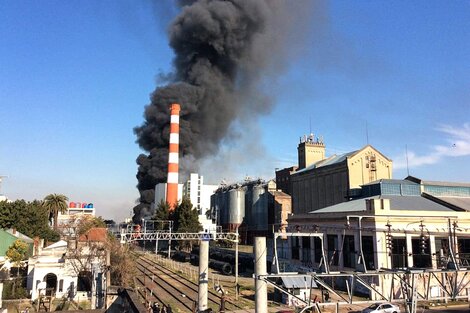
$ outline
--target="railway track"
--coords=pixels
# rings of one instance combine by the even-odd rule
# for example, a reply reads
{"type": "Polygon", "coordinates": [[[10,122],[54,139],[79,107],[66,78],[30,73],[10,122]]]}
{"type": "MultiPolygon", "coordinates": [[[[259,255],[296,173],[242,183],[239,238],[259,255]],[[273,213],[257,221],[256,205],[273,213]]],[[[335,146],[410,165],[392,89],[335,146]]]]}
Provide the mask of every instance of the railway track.
{"type": "MultiPolygon", "coordinates": [[[[177,272],[167,268],[161,265],[157,262],[145,256],[141,256],[137,261],[137,270],[144,275],[140,275],[136,279],[141,286],[139,289],[140,294],[149,301],[163,303],[171,302],[175,306],[182,312],[192,312],[197,302],[198,296],[198,284],[188,279],[177,272]]],[[[218,311],[221,302],[220,295],[209,289],[208,292],[208,307],[218,311]]],[[[226,298],[225,305],[226,311],[241,310],[246,309],[232,300],[226,298]]]]}

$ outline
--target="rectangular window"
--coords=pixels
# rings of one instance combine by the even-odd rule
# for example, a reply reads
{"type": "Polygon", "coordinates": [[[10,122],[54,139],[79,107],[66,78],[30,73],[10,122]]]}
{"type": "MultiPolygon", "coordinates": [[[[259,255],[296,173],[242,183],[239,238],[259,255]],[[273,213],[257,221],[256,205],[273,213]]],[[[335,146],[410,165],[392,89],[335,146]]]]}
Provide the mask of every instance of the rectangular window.
{"type": "Polygon", "coordinates": [[[470,264],[470,263],[468,263],[470,260],[470,238],[459,238],[458,241],[458,245],[457,249],[456,249],[460,259],[463,264],[470,264]]]}
{"type": "Polygon", "coordinates": [[[356,254],[354,240],[354,236],[350,235],[345,235],[344,237],[343,250],[342,248],[343,256],[343,263],[344,267],[348,267],[353,268],[355,267],[355,256],[356,254]]]}
{"type": "Polygon", "coordinates": [[[435,242],[437,265],[438,268],[447,267],[448,260],[449,256],[449,248],[448,239],[446,238],[439,238],[435,237],[435,242]]]}
{"type": "Polygon", "coordinates": [[[310,241],[310,237],[301,237],[302,243],[302,261],[305,262],[309,262],[311,261],[310,250],[311,252],[310,241]]]}
{"type": "Polygon", "coordinates": [[[335,235],[327,235],[327,245],[328,261],[330,265],[338,265],[338,237],[335,235]]]}
{"type": "Polygon", "coordinates": [[[412,239],[413,262],[414,267],[428,268],[433,266],[432,265],[430,250],[430,243],[428,238],[427,238],[423,241],[419,238],[415,238],[417,239],[412,239]]]}
{"type": "MultiPolygon", "coordinates": [[[[406,239],[404,238],[393,238],[392,241],[392,247],[391,256],[392,268],[403,268],[408,267],[407,252],[406,243],[406,239]]],[[[390,250],[386,252],[390,253],[390,250]]]]}
{"type": "Polygon", "coordinates": [[[375,253],[373,236],[362,236],[362,248],[364,255],[363,254],[364,259],[364,263],[365,263],[368,270],[371,269],[375,269],[375,253]]]}
{"type": "Polygon", "coordinates": [[[294,259],[298,260],[299,258],[299,244],[298,237],[291,237],[292,241],[292,248],[291,246],[292,252],[291,250],[292,255],[292,259],[294,259]]]}
{"type": "Polygon", "coordinates": [[[322,250],[321,239],[317,237],[314,237],[314,252],[315,262],[318,263],[321,261],[322,255],[322,250]]]}

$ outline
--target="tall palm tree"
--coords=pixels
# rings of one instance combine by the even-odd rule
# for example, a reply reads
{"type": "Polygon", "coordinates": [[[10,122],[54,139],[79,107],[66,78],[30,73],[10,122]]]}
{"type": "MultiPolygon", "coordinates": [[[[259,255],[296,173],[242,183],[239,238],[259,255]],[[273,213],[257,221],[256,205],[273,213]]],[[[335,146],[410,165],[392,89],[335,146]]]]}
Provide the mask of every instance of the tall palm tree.
{"type": "Polygon", "coordinates": [[[49,211],[49,215],[53,217],[54,222],[53,226],[54,230],[57,230],[57,221],[59,212],[64,214],[67,210],[68,204],[67,206],[67,201],[69,200],[67,196],[60,194],[48,194],[44,199],[44,207],[49,211]]]}

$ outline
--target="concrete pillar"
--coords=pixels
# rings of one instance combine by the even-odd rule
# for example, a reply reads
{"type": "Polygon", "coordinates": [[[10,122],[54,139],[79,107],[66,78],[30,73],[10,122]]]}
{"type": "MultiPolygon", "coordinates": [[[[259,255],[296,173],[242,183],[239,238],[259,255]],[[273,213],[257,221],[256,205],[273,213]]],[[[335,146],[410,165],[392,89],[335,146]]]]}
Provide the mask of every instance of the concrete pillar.
{"type": "Polygon", "coordinates": [[[410,234],[406,234],[406,242],[407,254],[408,267],[413,267],[413,255],[411,254],[415,253],[412,248],[412,237],[410,234]]]}
{"type": "Polygon", "coordinates": [[[208,307],[208,279],[209,271],[208,273],[209,255],[209,241],[201,240],[199,250],[199,279],[198,302],[198,311],[205,311],[208,307]]]}
{"type": "Polygon", "coordinates": [[[258,279],[259,275],[267,275],[266,260],[266,237],[255,237],[254,245],[255,263],[255,313],[267,313],[267,306],[268,308],[267,299],[267,283],[263,280],[258,279]]]}
{"type": "MultiPolygon", "coordinates": [[[[435,237],[434,235],[430,235],[429,238],[430,249],[430,253],[432,256],[436,256],[437,255],[436,251],[436,247],[435,242],[436,242],[435,237]]],[[[432,267],[433,269],[437,269],[437,258],[435,257],[433,257],[431,258],[432,262],[432,267]]]]}

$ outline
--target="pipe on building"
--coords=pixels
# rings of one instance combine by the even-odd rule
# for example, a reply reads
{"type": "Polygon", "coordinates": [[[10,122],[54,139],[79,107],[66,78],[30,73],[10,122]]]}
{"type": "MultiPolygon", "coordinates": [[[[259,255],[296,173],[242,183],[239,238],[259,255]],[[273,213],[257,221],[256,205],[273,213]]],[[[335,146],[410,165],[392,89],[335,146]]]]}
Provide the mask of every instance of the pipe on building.
{"type": "Polygon", "coordinates": [[[167,185],[166,200],[170,206],[170,210],[174,210],[178,200],[178,183],[179,161],[179,123],[180,105],[176,103],[172,103],[170,107],[170,126],[169,149],[168,170],[167,181],[167,185]]]}

